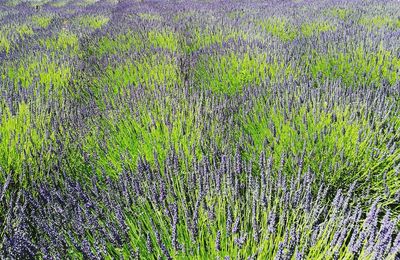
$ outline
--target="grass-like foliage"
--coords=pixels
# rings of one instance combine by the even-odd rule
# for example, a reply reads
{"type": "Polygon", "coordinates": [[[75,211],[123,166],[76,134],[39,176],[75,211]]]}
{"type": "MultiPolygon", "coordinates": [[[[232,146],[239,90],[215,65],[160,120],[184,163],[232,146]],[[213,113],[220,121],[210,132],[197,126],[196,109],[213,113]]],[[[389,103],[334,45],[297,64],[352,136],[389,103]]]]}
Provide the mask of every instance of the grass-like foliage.
{"type": "Polygon", "coordinates": [[[350,8],[342,7],[335,7],[325,10],[325,12],[326,14],[331,16],[336,17],[342,20],[346,20],[353,14],[354,10],[350,8]]]}
{"type": "Polygon", "coordinates": [[[314,36],[312,35],[317,34],[325,32],[334,31],[336,30],[336,26],[328,22],[324,21],[314,21],[316,22],[305,23],[302,25],[301,30],[303,35],[307,37],[314,36]]]}
{"type": "Polygon", "coordinates": [[[400,88],[399,24],[400,2],[395,0],[315,1],[232,1],[48,0],[33,1],[0,0],[0,259],[273,259],[277,260],[308,259],[400,259],[400,88]]]}
{"type": "Polygon", "coordinates": [[[276,82],[281,75],[287,76],[292,73],[291,67],[277,60],[268,59],[268,56],[264,54],[245,52],[247,53],[239,54],[232,52],[227,54],[206,56],[204,60],[200,61],[195,68],[194,73],[195,82],[217,93],[223,93],[231,95],[236,94],[242,91],[244,87],[253,84],[259,84],[267,79],[276,82]]]}
{"type": "Polygon", "coordinates": [[[51,22],[53,18],[54,17],[48,16],[44,16],[36,15],[31,17],[32,21],[33,24],[39,27],[43,28],[47,28],[51,22]]]}
{"type": "Polygon", "coordinates": [[[21,59],[19,65],[17,63],[15,67],[9,66],[6,67],[6,71],[2,75],[3,80],[10,80],[15,87],[20,86],[24,88],[27,88],[34,85],[39,85],[38,91],[39,91],[45,94],[48,94],[50,88],[59,89],[65,87],[68,83],[71,76],[71,70],[67,64],[57,64],[56,61],[52,61],[48,56],[39,57],[40,60],[30,55],[27,59],[21,59]]]}
{"type": "Polygon", "coordinates": [[[298,31],[296,27],[287,18],[281,17],[272,17],[268,19],[267,20],[260,23],[261,27],[271,34],[273,36],[277,37],[283,41],[291,41],[295,39],[298,35],[298,31]]]}
{"type": "Polygon", "coordinates": [[[392,85],[396,83],[398,80],[400,68],[400,59],[395,55],[381,47],[376,51],[365,51],[362,46],[345,53],[341,52],[337,53],[319,54],[315,52],[311,55],[313,55],[311,62],[306,60],[306,63],[310,62],[309,68],[311,73],[314,78],[319,78],[340,79],[346,86],[359,85],[366,85],[379,86],[383,82],[387,82],[392,85]]]}
{"type": "Polygon", "coordinates": [[[102,16],[98,15],[99,16],[93,16],[87,15],[78,18],[77,21],[81,27],[86,28],[94,29],[98,29],[105,25],[109,20],[109,17],[102,16]]]}
{"type": "Polygon", "coordinates": [[[393,17],[385,15],[381,15],[373,16],[369,15],[365,15],[360,18],[359,23],[365,26],[370,28],[373,27],[380,28],[384,28],[384,27],[392,29],[396,29],[400,28],[400,18],[398,17],[393,17]]]}
{"type": "Polygon", "coordinates": [[[108,87],[112,87],[116,93],[126,86],[131,84],[136,85],[146,85],[150,86],[165,85],[171,86],[180,82],[179,69],[175,60],[165,56],[154,55],[137,58],[137,60],[125,62],[127,64],[117,64],[115,66],[110,66],[106,68],[104,78],[98,84],[106,83],[108,87]]]}

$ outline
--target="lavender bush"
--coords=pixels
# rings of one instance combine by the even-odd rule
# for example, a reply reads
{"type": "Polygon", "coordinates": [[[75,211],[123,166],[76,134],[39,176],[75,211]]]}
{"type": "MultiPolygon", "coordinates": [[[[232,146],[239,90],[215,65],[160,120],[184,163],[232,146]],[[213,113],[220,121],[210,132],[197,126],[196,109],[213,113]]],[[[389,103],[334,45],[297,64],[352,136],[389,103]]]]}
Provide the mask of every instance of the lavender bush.
{"type": "Polygon", "coordinates": [[[66,0],[42,1],[0,0],[0,259],[400,259],[400,253],[400,37],[400,2],[392,0],[320,1],[193,1],[187,2],[112,0],[66,0]]]}

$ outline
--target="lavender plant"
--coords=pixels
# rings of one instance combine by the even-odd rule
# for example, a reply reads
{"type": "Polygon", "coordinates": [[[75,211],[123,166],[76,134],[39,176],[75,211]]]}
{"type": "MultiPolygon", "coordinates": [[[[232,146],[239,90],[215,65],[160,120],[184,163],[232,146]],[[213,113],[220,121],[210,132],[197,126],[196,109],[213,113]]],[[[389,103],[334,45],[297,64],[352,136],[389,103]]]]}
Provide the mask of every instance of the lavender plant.
{"type": "Polygon", "coordinates": [[[400,259],[400,77],[399,21],[400,3],[394,0],[316,1],[204,1],[48,0],[29,2],[18,0],[0,0],[0,259],[400,259]]]}

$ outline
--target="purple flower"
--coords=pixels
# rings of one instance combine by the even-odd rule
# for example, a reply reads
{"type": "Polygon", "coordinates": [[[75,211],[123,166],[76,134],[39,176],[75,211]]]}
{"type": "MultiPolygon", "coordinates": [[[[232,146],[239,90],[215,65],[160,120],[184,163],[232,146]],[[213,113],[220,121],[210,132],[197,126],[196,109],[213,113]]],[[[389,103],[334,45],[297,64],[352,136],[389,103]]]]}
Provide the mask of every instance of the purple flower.
{"type": "Polygon", "coordinates": [[[153,252],[153,248],[151,238],[149,234],[147,234],[146,239],[146,245],[147,249],[150,254],[153,252]]]}
{"type": "Polygon", "coordinates": [[[97,259],[97,258],[92,252],[89,242],[85,239],[82,242],[82,252],[84,253],[84,257],[88,259],[97,259]]]}
{"type": "Polygon", "coordinates": [[[278,246],[278,250],[277,251],[274,259],[276,260],[280,260],[283,259],[283,254],[284,246],[283,242],[280,242],[278,246]]]}
{"type": "Polygon", "coordinates": [[[237,217],[236,218],[232,228],[232,234],[236,234],[239,230],[239,224],[240,218],[239,216],[237,217]]]}
{"type": "Polygon", "coordinates": [[[9,185],[11,181],[11,175],[13,174],[9,173],[11,174],[8,174],[7,178],[0,193],[0,202],[2,201],[4,196],[6,193],[7,188],[9,185]]]}
{"type": "Polygon", "coordinates": [[[228,206],[227,209],[226,227],[226,234],[228,238],[230,236],[230,232],[232,228],[232,216],[230,206],[228,206]]]}
{"type": "Polygon", "coordinates": [[[234,242],[239,248],[243,248],[242,247],[246,242],[247,236],[245,235],[238,238],[236,238],[235,237],[234,242]]]}
{"type": "Polygon", "coordinates": [[[400,251],[400,232],[399,232],[396,237],[390,250],[390,254],[398,254],[400,251]]]}
{"type": "Polygon", "coordinates": [[[269,233],[273,234],[275,232],[276,216],[274,209],[273,211],[272,209],[269,213],[267,222],[268,224],[268,229],[269,233]]]}
{"type": "Polygon", "coordinates": [[[172,206],[172,232],[171,230],[172,235],[171,242],[172,240],[172,245],[175,250],[177,250],[178,247],[177,242],[177,232],[178,214],[178,209],[176,204],[174,203],[172,206]]]}
{"type": "Polygon", "coordinates": [[[221,233],[219,229],[217,232],[217,234],[215,242],[215,248],[217,251],[221,251],[221,233]]]}
{"type": "Polygon", "coordinates": [[[375,253],[375,257],[378,259],[382,258],[384,253],[390,248],[392,237],[392,233],[394,228],[394,224],[390,219],[390,211],[388,210],[385,215],[382,222],[381,228],[379,232],[378,240],[376,244],[374,249],[375,253]]]}

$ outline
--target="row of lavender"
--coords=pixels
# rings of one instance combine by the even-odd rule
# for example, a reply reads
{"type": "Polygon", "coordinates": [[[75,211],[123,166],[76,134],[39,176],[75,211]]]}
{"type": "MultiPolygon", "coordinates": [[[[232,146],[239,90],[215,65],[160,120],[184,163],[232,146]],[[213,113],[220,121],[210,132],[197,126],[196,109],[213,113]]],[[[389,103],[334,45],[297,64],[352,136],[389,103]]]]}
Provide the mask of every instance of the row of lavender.
{"type": "Polygon", "coordinates": [[[230,258],[235,259],[395,259],[399,257],[400,195],[400,108],[399,3],[395,1],[284,1],[236,3],[232,1],[178,3],[150,1],[77,1],[25,2],[2,0],[0,4],[0,167],[0,258],[21,259],[37,258],[50,259],[76,258],[81,259],[137,258],[144,259],[230,258]]]}
{"type": "Polygon", "coordinates": [[[377,198],[364,208],[358,202],[356,181],[344,191],[318,182],[311,171],[303,168],[301,158],[298,167],[298,175],[289,177],[284,175],[284,157],[277,172],[273,171],[272,158],[266,159],[265,152],[261,154],[256,176],[252,164],[242,159],[239,151],[233,156],[215,153],[212,163],[207,159],[193,163],[193,169],[182,176],[179,155],[171,149],[164,171],[159,166],[154,168],[144,159],[140,159],[137,171],[125,170],[115,182],[106,175],[102,176],[103,183],[94,174],[90,182],[83,185],[66,176],[58,176],[56,172],[47,183],[34,182],[31,187],[37,191],[37,195],[22,190],[12,192],[10,198],[1,201],[10,208],[5,221],[2,256],[19,259],[29,259],[39,255],[45,259],[79,258],[90,259],[102,259],[107,257],[124,259],[181,258],[210,258],[221,257],[237,259],[247,258],[254,259],[313,259],[321,257],[339,259],[357,258],[366,259],[394,259],[400,250],[400,235],[397,228],[399,218],[381,207],[382,200],[377,198]],[[313,187],[316,183],[320,187],[314,195],[313,187]]]}

